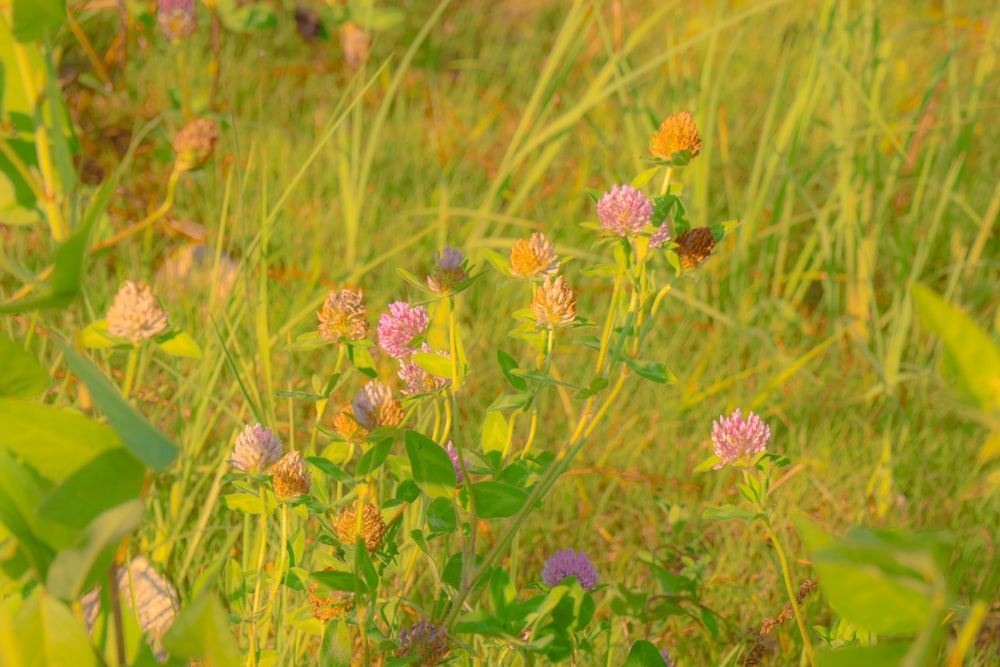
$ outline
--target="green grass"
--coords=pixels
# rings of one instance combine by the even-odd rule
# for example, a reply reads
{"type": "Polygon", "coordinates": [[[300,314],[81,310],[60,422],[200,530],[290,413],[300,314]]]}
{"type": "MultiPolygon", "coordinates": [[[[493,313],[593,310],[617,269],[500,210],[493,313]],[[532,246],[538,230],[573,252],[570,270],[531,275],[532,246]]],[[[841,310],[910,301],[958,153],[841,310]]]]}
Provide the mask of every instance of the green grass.
{"type": "MultiPolygon", "coordinates": [[[[635,382],[517,539],[512,575],[529,584],[553,549],[575,546],[590,553],[604,581],[651,592],[657,585],[635,559],[654,555],[673,568],[685,553],[701,561],[701,601],[726,620],[721,644],[686,616],[622,626],[601,597],[595,623],[606,623],[593,664],[621,664],[631,642],[644,637],[670,649],[680,665],[715,664],[786,600],[772,551],[753,527],[701,519],[703,508],[738,501],[731,474],[691,472],[708,454],[711,419],[738,406],[760,412],[775,430],[774,449],[794,459],[776,494],[778,526],[799,582],[811,576],[807,555],[786,518],[795,507],[837,534],[852,525],[947,529],[957,537],[952,567],[962,600],[997,603],[1000,578],[995,541],[1000,504],[974,457],[987,432],[969,420],[936,373],[936,344],[915,322],[907,290],[915,281],[931,285],[990,329],[997,312],[998,129],[990,120],[1000,106],[995,80],[1000,9],[946,1],[940,11],[924,3],[824,2],[525,3],[455,2],[434,19],[431,2],[406,2],[404,25],[376,35],[368,65],[356,73],[343,66],[336,43],[302,44],[286,14],[272,32],[250,36],[222,33],[222,138],[213,163],[182,182],[174,215],[206,225],[216,246],[237,258],[239,274],[233,299],[212,308],[218,332],[196,302],[169,312],[207,352],[200,363],[146,356],[137,403],[181,448],[181,461],[151,486],[149,518],[134,543],[163,566],[185,595],[239,543],[240,520],[218,503],[232,441],[245,422],[269,422],[291,447],[323,446],[312,403],[276,397],[277,391],[305,391],[327,379],[335,361],[329,352],[289,352],[289,342],[315,326],[315,312],[333,285],[363,285],[373,314],[408,293],[394,268],[422,271],[443,243],[461,246],[481,268],[484,248],[506,253],[513,240],[543,229],[566,257],[582,315],[600,322],[608,289],[579,271],[600,254],[579,222],[596,218],[584,187],[604,189],[643,169],[648,137],[665,114],[691,109],[706,149],[679,178],[694,227],[739,217],[741,224],[693,280],[682,280],[665,303],[648,349],[679,378],[672,387],[635,382]]],[[[524,292],[487,277],[460,298],[459,313],[472,369],[459,421],[470,434],[503,384],[493,351],[498,347],[531,361],[495,315],[525,307],[524,292]]],[[[132,53],[125,91],[104,104],[122,110],[125,127],[151,127],[144,145],[163,151],[182,119],[170,101],[177,73],[167,44],[151,38],[151,47],[132,53]]],[[[124,244],[96,263],[77,322],[99,319],[122,279],[150,276],[179,241],[157,233],[124,244]]],[[[535,449],[552,448],[567,437],[581,406],[547,394],[535,449]]],[[[192,91],[208,91],[208,38],[204,29],[185,46],[192,91]]],[[[135,191],[162,185],[170,167],[140,155],[122,183],[135,191]]],[[[799,641],[793,622],[779,628],[771,664],[793,664],[799,641]]],[[[969,664],[994,665],[998,641],[994,621],[969,664]]],[[[818,595],[804,604],[807,625],[829,625],[835,616],[818,595]]],[[[584,379],[569,349],[556,371],[570,381],[584,379]]],[[[350,385],[329,401],[325,426],[358,387],[350,385]]],[[[106,15],[82,19],[98,44],[107,31],[106,15]]],[[[30,236],[21,232],[10,239],[10,254],[28,253],[30,236]]],[[[430,609],[434,593],[418,584],[410,594],[430,609]]],[[[99,361],[123,369],[121,355],[106,354],[99,361]]]]}

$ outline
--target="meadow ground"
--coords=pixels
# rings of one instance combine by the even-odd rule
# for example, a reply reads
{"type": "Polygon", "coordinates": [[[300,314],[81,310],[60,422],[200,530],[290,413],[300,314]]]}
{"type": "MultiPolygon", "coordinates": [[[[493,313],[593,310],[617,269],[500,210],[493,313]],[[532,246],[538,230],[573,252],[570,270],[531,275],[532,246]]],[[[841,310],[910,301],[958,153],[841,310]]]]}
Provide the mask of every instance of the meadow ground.
{"type": "MultiPolygon", "coordinates": [[[[218,121],[221,133],[212,161],[180,179],[171,213],[153,231],[127,238],[89,264],[82,301],[52,326],[67,334],[103,316],[118,286],[127,278],[148,281],[185,245],[185,220],[207,229],[209,263],[233,258],[232,293],[209,290],[190,273],[160,280],[160,298],[172,319],[202,346],[199,361],[142,352],[133,401],[180,449],[178,462],[150,480],[145,518],[131,544],[172,577],[183,598],[249,549],[245,518],[225,506],[233,441],[246,423],[266,422],[290,449],[342,457],[342,446],[327,449],[334,418],[363,383],[357,375],[336,389],[317,422],[316,402],[300,395],[325,385],[337,361],[336,348],[302,349],[293,341],[316,328],[316,313],[332,288],[363,286],[372,323],[391,301],[421,298],[396,272],[427,273],[444,244],[461,248],[483,277],[455,299],[469,368],[455,421],[462,433],[476,433],[489,405],[507,389],[495,352],[504,349],[530,366],[535,353],[510,335],[512,312],[528,307],[524,289],[506,283],[487,261],[488,250],[507,256],[514,241],[542,231],[554,242],[577,296],[577,313],[601,324],[611,295],[610,281],[583,270],[611,255],[580,222],[598,220],[588,187],[602,192],[648,168],[648,138],[667,114],[691,110],[704,145],[699,157],[674,172],[694,228],[739,219],[705,264],[676,281],[643,345],[646,358],[664,363],[677,379],[671,384],[631,381],[541,506],[528,516],[503,562],[518,587],[537,582],[545,559],[560,548],[584,549],[609,588],[598,591],[588,647],[574,652],[575,663],[620,665],[637,638],[668,648],[679,666],[732,664],[788,600],[774,548],[756,523],[705,518],[705,508],[741,503],[735,471],[693,472],[712,452],[711,421],[738,408],[758,412],[774,431],[770,451],[789,457],[771,486],[772,524],[788,552],[793,582],[816,575],[792,518],[799,511],[836,536],[853,526],[947,531],[953,539],[946,563],[956,602],[940,656],[950,655],[969,604],[984,602],[989,610],[964,664],[997,666],[1000,647],[997,466],[976,457],[989,434],[939,372],[940,346],[914,314],[909,288],[919,282],[942,294],[994,334],[1000,296],[996,220],[1000,202],[1000,86],[996,86],[1000,9],[985,2],[455,2],[435,16],[435,2],[396,2],[357,70],[347,65],[336,26],[327,39],[302,40],[288,2],[274,2],[276,25],[244,33],[222,30],[215,101],[207,13],[195,35],[172,47],[148,24],[132,43],[126,70],[110,72],[125,88],[109,94],[88,85],[96,76],[72,33],[62,34],[61,68],[86,167],[108,175],[131,145],[110,214],[94,231],[98,241],[142,217],[162,200],[173,158],[169,140],[184,121],[182,105],[218,121]],[[655,596],[641,619],[615,586],[655,596]],[[682,575],[697,582],[695,591],[668,589],[682,575]]],[[[581,403],[551,387],[540,395],[532,452],[558,451],[578,420],[581,403]]],[[[296,605],[288,601],[258,631],[278,664],[311,664],[320,643],[307,632],[279,645],[273,639],[296,605]]],[[[380,593],[388,599],[405,583],[406,609],[435,610],[436,574],[411,577],[402,563],[385,576],[380,593]]],[[[802,648],[791,620],[766,636],[766,664],[797,664],[802,648]]],[[[476,650],[452,650],[459,665],[481,651],[483,664],[523,664],[529,660],[499,641],[460,637],[476,650]]],[[[79,23],[100,53],[113,46],[118,14],[99,9],[78,12],[79,23]]],[[[585,382],[575,330],[557,341],[552,372],[571,383],[585,382]]],[[[801,605],[806,625],[830,627],[836,620],[821,583],[801,605]]],[[[5,253],[30,264],[40,242],[24,227],[4,234],[5,253]]],[[[125,377],[127,354],[98,350],[91,354],[119,385],[125,377]]],[[[478,538],[484,551],[505,524],[481,521],[478,538]]],[[[407,559],[407,532],[421,524],[409,513],[394,538],[407,559]]],[[[375,355],[379,376],[395,383],[393,359],[375,355]]],[[[319,523],[302,522],[307,552],[313,546],[319,523]]],[[[13,338],[24,335],[28,317],[3,324],[13,338]]],[[[373,483],[376,496],[396,493],[387,476],[373,483]]],[[[515,451],[527,436],[526,421],[513,432],[515,451]]],[[[68,385],[56,401],[79,405],[68,385]]],[[[253,634],[235,624],[243,650],[253,634]]],[[[412,427],[432,428],[432,412],[412,427]]],[[[442,566],[445,545],[430,548],[442,566]]]]}

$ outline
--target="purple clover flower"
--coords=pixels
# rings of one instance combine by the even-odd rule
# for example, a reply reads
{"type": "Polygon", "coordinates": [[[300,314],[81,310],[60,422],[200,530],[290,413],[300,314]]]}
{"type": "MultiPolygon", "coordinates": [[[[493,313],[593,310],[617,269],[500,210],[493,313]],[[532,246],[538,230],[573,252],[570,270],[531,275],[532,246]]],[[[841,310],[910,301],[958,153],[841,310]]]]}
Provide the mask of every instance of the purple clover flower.
{"type": "Polygon", "coordinates": [[[748,459],[763,451],[771,439],[771,428],[752,411],[744,419],[740,409],[736,409],[728,419],[720,415],[719,419],[713,422],[711,433],[714,454],[722,460],[715,466],[715,470],[743,459],[748,459]]]}
{"type": "Polygon", "coordinates": [[[567,577],[575,576],[582,588],[586,590],[592,590],[598,585],[599,577],[596,569],[582,550],[578,553],[572,549],[565,549],[557,552],[545,562],[541,575],[544,583],[551,587],[557,586],[567,577]]]}
{"type": "Polygon", "coordinates": [[[662,248],[670,239],[670,232],[668,223],[664,221],[651,235],[649,245],[650,248],[662,248]]]}
{"type": "Polygon", "coordinates": [[[254,474],[259,474],[266,471],[281,458],[282,444],[279,438],[269,429],[258,424],[252,425],[247,425],[237,438],[232,456],[229,462],[231,466],[243,472],[254,474]]]}
{"type": "Polygon", "coordinates": [[[399,301],[389,305],[389,313],[382,314],[377,329],[379,346],[389,355],[397,359],[408,357],[412,352],[410,345],[413,340],[426,332],[429,322],[429,316],[426,308],[419,306],[411,306],[406,302],[399,301]]]}
{"type": "Polygon", "coordinates": [[[638,232],[646,225],[650,223],[653,211],[652,202],[639,190],[627,185],[616,185],[600,199],[597,205],[598,215],[603,229],[623,237],[630,233],[638,232]]]}
{"type": "Polygon", "coordinates": [[[399,635],[399,641],[400,645],[397,656],[401,658],[410,657],[418,658],[415,664],[424,665],[435,665],[445,658],[448,652],[448,636],[445,628],[426,621],[421,621],[402,630],[399,635]]]}
{"type": "MultiPolygon", "coordinates": [[[[449,440],[446,448],[446,452],[451,460],[454,469],[456,474],[457,481],[457,485],[461,485],[464,480],[464,476],[459,459],[459,454],[457,449],[454,445],[452,441],[449,440]]],[[[468,465],[468,460],[466,460],[466,465],[468,465]]]]}

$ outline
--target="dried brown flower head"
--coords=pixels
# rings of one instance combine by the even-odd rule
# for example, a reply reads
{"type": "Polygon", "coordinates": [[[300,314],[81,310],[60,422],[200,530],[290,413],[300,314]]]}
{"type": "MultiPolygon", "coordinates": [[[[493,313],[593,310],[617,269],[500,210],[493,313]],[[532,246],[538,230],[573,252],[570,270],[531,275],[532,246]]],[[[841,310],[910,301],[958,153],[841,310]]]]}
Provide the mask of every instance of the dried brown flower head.
{"type": "Polygon", "coordinates": [[[380,546],[387,530],[384,522],[379,512],[375,506],[367,503],[363,506],[359,533],[359,524],[356,509],[361,501],[357,501],[354,507],[345,507],[339,516],[335,527],[338,538],[344,544],[350,546],[354,545],[359,534],[363,539],[368,551],[374,553],[380,546]]]}
{"type": "Polygon", "coordinates": [[[352,402],[353,412],[356,420],[369,431],[384,427],[392,427],[401,424],[404,418],[401,402],[393,396],[392,392],[388,386],[378,381],[370,381],[358,392],[352,402]]]}
{"type": "Polygon", "coordinates": [[[368,430],[355,419],[352,406],[349,405],[342,409],[334,421],[333,427],[335,431],[349,441],[359,441],[364,439],[368,434],[368,430]]]}
{"type": "Polygon", "coordinates": [[[362,340],[367,337],[369,330],[369,324],[367,318],[367,310],[362,289],[343,288],[338,292],[331,292],[318,313],[320,336],[326,341],[362,340]]]}
{"type": "Polygon", "coordinates": [[[668,116],[661,124],[657,132],[653,134],[650,140],[650,152],[654,157],[669,161],[677,153],[689,150],[691,159],[697,156],[702,148],[702,143],[699,137],[696,125],[690,112],[685,111],[680,113],[668,116]]]}
{"type": "Polygon", "coordinates": [[[554,251],[554,246],[543,234],[535,232],[531,235],[530,239],[520,239],[513,244],[510,257],[510,267],[513,274],[518,277],[529,277],[545,275],[554,275],[558,269],[558,258],[554,251]]]}
{"type": "Polygon", "coordinates": [[[677,238],[677,254],[683,268],[689,270],[698,266],[708,258],[717,243],[710,228],[706,227],[688,229],[677,238]]]}
{"type": "Polygon", "coordinates": [[[335,592],[333,596],[325,598],[315,595],[318,584],[313,583],[308,586],[309,600],[313,607],[312,612],[314,617],[323,622],[327,622],[335,618],[343,617],[354,608],[354,594],[342,591],[335,592]]]}
{"type": "Polygon", "coordinates": [[[573,291],[562,276],[558,276],[554,281],[547,276],[541,286],[536,287],[531,305],[531,310],[535,317],[539,328],[553,329],[571,324],[576,316],[576,301],[573,291]]]}
{"type": "Polygon", "coordinates": [[[280,459],[271,469],[272,481],[275,494],[279,499],[289,499],[308,493],[311,487],[311,477],[301,452],[297,451],[291,451],[280,459]]]}
{"type": "Polygon", "coordinates": [[[218,126],[213,120],[205,118],[195,118],[188,122],[175,134],[172,145],[176,154],[175,167],[178,171],[185,171],[196,168],[204,164],[212,154],[219,136],[218,126]]]}
{"type": "Polygon", "coordinates": [[[139,282],[126,281],[115,295],[106,315],[107,329],[110,335],[136,343],[152,338],[168,329],[169,323],[166,313],[162,309],[149,286],[139,282]]]}
{"type": "Polygon", "coordinates": [[[351,22],[346,22],[341,27],[340,37],[342,50],[344,54],[345,61],[350,69],[359,69],[367,58],[369,49],[369,37],[366,31],[358,25],[351,22]]]}

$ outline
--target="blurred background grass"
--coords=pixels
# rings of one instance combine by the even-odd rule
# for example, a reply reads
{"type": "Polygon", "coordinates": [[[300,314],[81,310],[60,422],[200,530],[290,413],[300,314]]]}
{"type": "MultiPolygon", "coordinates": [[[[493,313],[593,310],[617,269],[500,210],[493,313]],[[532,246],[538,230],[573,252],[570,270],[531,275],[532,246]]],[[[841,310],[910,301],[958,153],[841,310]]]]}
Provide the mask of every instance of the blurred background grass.
{"type": "MultiPolygon", "coordinates": [[[[335,361],[325,352],[288,352],[289,340],[315,326],[314,312],[331,287],[363,285],[374,317],[387,303],[410,295],[394,269],[424,270],[443,243],[459,246],[482,268],[484,247],[506,252],[513,240],[541,230],[554,240],[577,290],[580,314],[599,321],[610,288],[579,271],[598,256],[580,222],[596,217],[583,188],[606,189],[644,169],[648,137],[665,115],[690,109],[698,122],[705,150],[678,175],[694,226],[740,218],[741,224],[697,275],[674,288],[646,356],[667,363],[679,380],[674,386],[635,384],[518,540],[520,583],[530,582],[553,549],[574,546],[592,554],[604,581],[656,588],[634,559],[653,554],[667,567],[680,567],[685,553],[703,558],[703,602],[728,620],[733,637],[779,611],[784,597],[766,543],[742,524],[701,521],[703,507],[737,501],[730,474],[693,475],[692,468],[710,453],[710,420],[737,407],[759,411],[775,430],[773,449],[794,459],[774,496],[780,509],[799,508],[835,532],[853,524],[948,528],[956,534],[955,570],[963,596],[997,602],[1000,578],[995,549],[1000,506],[974,456],[986,433],[967,418],[934,372],[935,346],[914,322],[907,288],[918,280],[945,294],[990,329],[997,314],[999,249],[994,229],[1000,201],[1000,131],[991,119],[1000,108],[995,68],[1000,10],[987,2],[531,2],[524,0],[454,2],[432,18],[435,2],[399,2],[403,23],[373,34],[367,61],[358,71],[347,66],[337,38],[305,42],[296,32],[292,2],[277,2],[278,26],[266,32],[221,35],[221,140],[214,163],[181,185],[174,215],[206,226],[212,247],[237,261],[236,290],[226,301],[190,294],[165,306],[208,352],[198,364],[151,355],[139,399],[185,451],[177,472],[158,481],[154,518],[141,542],[187,586],[218,557],[229,527],[218,511],[219,476],[234,435],[251,416],[222,352],[221,339],[269,422],[293,445],[312,439],[313,405],[275,396],[276,391],[310,390],[312,375],[324,382],[335,361]]],[[[90,166],[109,171],[130,140],[135,150],[105,236],[160,195],[169,167],[169,139],[180,123],[178,74],[170,47],[147,25],[130,55],[124,92],[109,95],[86,85],[86,62],[70,40],[62,64],[90,166]]],[[[470,433],[503,387],[493,351],[498,347],[530,361],[496,316],[526,306],[524,294],[489,277],[459,300],[472,371],[461,418],[470,433]]],[[[123,278],[150,277],[185,241],[160,232],[112,251],[96,268],[85,307],[99,318],[123,278]]],[[[688,664],[703,664],[725,653],[692,620],[677,618],[641,629],[688,664]]],[[[183,47],[196,110],[208,114],[210,39],[205,26],[183,47]]],[[[549,395],[536,448],[565,439],[577,408],[549,395]]],[[[76,17],[99,49],[110,46],[117,26],[115,12],[97,10],[76,17]]],[[[557,372],[570,380],[583,378],[569,338],[557,372]]],[[[978,665],[995,655],[998,628],[986,626],[978,665]]],[[[807,625],[830,623],[821,602],[806,605],[807,625]]],[[[805,555],[789,532],[800,581],[810,576],[805,555]]],[[[325,425],[357,387],[331,401],[325,425]]],[[[11,240],[28,252],[33,241],[21,233],[11,240]]]]}

